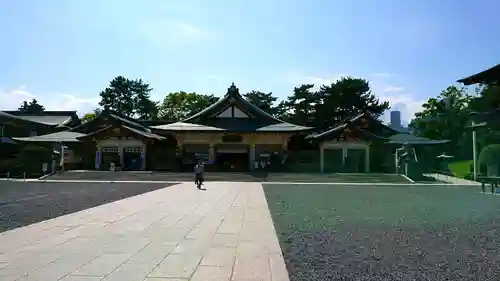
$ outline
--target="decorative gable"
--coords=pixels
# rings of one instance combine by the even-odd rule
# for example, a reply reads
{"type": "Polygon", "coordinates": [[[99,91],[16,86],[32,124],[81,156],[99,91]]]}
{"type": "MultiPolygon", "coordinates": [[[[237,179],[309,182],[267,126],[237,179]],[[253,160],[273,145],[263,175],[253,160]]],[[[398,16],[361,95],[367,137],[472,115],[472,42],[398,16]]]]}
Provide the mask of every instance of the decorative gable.
{"type": "Polygon", "coordinates": [[[230,118],[234,117],[232,115],[233,110],[232,112],[233,107],[228,107],[228,108],[218,115],[215,117],[220,118],[230,118]]]}
{"type": "Polygon", "coordinates": [[[249,118],[249,116],[238,108],[237,107],[233,107],[233,117],[236,118],[249,118]]]}
{"type": "Polygon", "coordinates": [[[249,118],[249,116],[237,107],[235,106],[230,106],[218,115],[215,117],[220,118],[249,118]]]}

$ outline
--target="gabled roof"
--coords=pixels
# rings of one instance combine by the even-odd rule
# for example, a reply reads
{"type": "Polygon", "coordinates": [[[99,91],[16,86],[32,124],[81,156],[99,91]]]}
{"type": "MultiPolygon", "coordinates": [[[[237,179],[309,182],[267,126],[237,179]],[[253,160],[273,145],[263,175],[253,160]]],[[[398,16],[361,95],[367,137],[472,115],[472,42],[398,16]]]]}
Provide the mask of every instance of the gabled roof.
{"type": "Polygon", "coordinates": [[[104,111],[93,119],[70,129],[70,131],[80,132],[86,134],[88,134],[97,131],[93,127],[93,125],[98,124],[102,122],[107,122],[110,118],[112,122],[120,124],[124,124],[131,127],[142,130],[146,131],[150,130],[148,127],[142,124],[131,118],[126,117],[122,116],[115,112],[107,110],[108,111],[104,111]]]}
{"type": "Polygon", "coordinates": [[[398,133],[398,131],[386,125],[379,121],[368,112],[364,111],[364,112],[358,114],[347,118],[331,128],[319,133],[313,134],[306,137],[307,139],[324,140],[333,139],[338,137],[344,130],[348,128],[352,131],[354,131],[370,139],[383,139],[389,135],[398,133]],[[372,132],[359,126],[359,121],[364,118],[368,118],[367,119],[372,121],[377,122],[381,129],[385,130],[387,133],[372,132]]]}
{"type": "Polygon", "coordinates": [[[197,124],[185,122],[178,122],[164,125],[152,126],[151,128],[160,130],[171,131],[210,131],[215,132],[215,131],[238,132],[282,132],[305,131],[311,129],[307,127],[295,125],[286,122],[268,125],[263,125],[256,120],[239,118],[227,119],[211,120],[202,124],[197,124]]]}
{"type": "Polygon", "coordinates": [[[115,128],[123,129],[126,131],[130,132],[135,135],[138,135],[142,137],[150,138],[159,140],[163,140],[165,138],[163,137],[153,133],[148,129],[149,130],[141,130],[128,126],[121,124],[123,125],[110,125],[97,131],[84,135],[77,137],[78,140],[82,140],[88,138],[94,137],[96,135],[112,130],[117,129],[115,128]]]}
{"type": "Polygon", "coordinates": [[[426,138],[403,133],[398,133],[388,138],[388,143],[393,144],[440,144],[449,142],[449,140],[435,140],[426,138]]]}
{"type": "Polygon", "coordinates": [[[81,123],[75,111],[44,111],[36,113],[25,112],[17,111],[5,111],[3,112],[31,122],[41,124],[52,127],[61,127],[69,125],[70,126],[75,125],[81,123]]]}
{"type": "Polygon", "coordinates": [[[459,80],[456,82],[463,83],[464,85],[481,84],[490,84],[499,83],[500,81],[500,64],[498,64],[488,69],[470,76],[459,80]]]}
{"type": "Polygon", "coordinates": [[[21,138],[13,138],[16,140],[30,142],[78,142],[84,139],[114,128],[120,128],[137,135],[148,138],[162,140],[165,138],[156,134],[155,134],[147,127],[133,120],[133,119],[121,116],[113,112],[106,111],[102,113],[97,117],[90,121],[65,131],[50,134],[21,138]],[[104,119],[112,119],[111,123],[106,124],[107,126],[103,128],[91,130],[94,126],[93,125],[100,122],[104,122],[104,119]]]}
{"type": "Polygon", "coordinates": [[[157,130],[180,131],[218,131],[241,132],[284,132],[305,131],[313,128],[293,124],[283,121],[275,117],[252,104],[239,94],[239,90],[233,83],[225,95],[212,105],[198,113],[183,120],[175,123],[152,126],[150,127],[157,130]],[[225,118],[216,118],[220,115],[232,108],[233,116],[225,116],[225,118]],[[246,115],[245,118],[236,116],[235,110],[239,110],[242,114],[246,115]]]}
{"type": "Polygon", "coordinates": [[[66,131],[61,131],[63,132],[59,132],[48,134],[43,135],[28,137],[22,137],[18,138],[14,137],[12,139],[20,141],[29,142],[79,142],[78,138],[86,135],[81,133],[76,132],[66,131]]]}
{"type": "Polygon", "coordinates": [[[238,88],[233,83],[228,89],[227,93],[222,97],[215,103],[200,112],[181,121],[182,122],[186,122],[195,123],[200,119],[210,117],[215,117],[219,113],[230,107],[231,105],[235,105],[244,112],[255,118],[262,119],[262,121],[272,121],[281,123],[285,121],[283,121],[278,119],[254,105],[249,102],[244,98],[241,95],[238,88]]]}
{"type": "Polygon", "coordinates": [[[25,118],[21,116],[17,116],[4,111],[0,111],[0,120],[5,120],[9,121],[18,122],[25,124],[32,124],[34,123],[39,124],[38,122],[34,122],[25,118]]]}

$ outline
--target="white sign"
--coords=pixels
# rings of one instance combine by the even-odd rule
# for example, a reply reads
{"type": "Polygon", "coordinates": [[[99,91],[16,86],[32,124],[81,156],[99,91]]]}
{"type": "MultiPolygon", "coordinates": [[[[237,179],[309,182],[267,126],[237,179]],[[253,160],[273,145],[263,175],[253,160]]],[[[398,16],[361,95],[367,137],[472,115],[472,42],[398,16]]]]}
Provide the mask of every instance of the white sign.
{"type": "Polygon", "coordinates": [[[48,170],[48,163],[43,163],[42,166],[42,170],[45,174],[48,170]]]}

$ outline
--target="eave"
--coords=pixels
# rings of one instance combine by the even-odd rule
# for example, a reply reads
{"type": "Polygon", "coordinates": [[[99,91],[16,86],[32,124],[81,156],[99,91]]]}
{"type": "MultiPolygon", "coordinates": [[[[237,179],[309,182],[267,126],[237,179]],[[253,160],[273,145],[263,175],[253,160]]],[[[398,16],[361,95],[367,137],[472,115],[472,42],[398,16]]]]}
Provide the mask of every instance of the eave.
{"type": "Polygon", "coordinates": [[[457,82],[461,83],[467,86],[467,85],[480,84],[496,84],[500,82],[500,64],[498,64],[488,69],[472,75],[468,77],[457,80],[457,82]]]}

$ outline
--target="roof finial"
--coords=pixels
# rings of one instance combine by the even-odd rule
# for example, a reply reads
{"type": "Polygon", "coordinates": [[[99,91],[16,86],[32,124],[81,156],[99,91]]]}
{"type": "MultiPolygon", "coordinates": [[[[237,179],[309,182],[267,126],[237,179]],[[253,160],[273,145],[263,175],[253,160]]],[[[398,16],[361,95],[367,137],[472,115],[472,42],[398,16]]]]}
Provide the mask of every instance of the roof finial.
{"type": "Polygon", "coordinates": [[[238,95],[239,93],[239,89],[235,86],[234,81],[228,89],[227,95],[238,95]]]}

